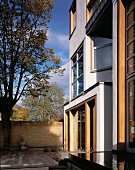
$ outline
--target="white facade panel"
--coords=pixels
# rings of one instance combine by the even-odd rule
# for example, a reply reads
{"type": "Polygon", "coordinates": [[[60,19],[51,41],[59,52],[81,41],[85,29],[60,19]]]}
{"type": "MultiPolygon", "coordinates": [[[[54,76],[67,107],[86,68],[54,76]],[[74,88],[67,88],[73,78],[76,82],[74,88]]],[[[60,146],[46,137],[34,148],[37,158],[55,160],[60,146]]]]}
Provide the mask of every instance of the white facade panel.
{"type": "Polygon", "coordinates": [[[99,89],[99,94],[97,96],[97,151],[104,151],[104,84],[100,84],[99,89]]]}

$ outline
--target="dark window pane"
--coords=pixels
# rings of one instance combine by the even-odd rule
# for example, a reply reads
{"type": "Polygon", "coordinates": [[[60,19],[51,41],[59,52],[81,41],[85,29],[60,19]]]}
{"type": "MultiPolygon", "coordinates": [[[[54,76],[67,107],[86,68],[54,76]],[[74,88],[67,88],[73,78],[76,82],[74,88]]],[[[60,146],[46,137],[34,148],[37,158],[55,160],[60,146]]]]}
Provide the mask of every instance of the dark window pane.
{"type": "Polygon", "coordinates": [[[98,47],[103,46],[107,44],[112,43],[112,39],[104,38],[98,37],[94,37],[96,38],[93,38],[94,47],[98,47]]]}
{"type": "Polygon", "coordinates": [[[99,70],[97,69],[102,69],[107,67],[111,67],[112,65],[112,46],[106,46],[104,47],[95,49],[94,52],[94,69],[99,70]]]}
{"type": "Polygon", "coordinates": [[[129,82],[128,85],[128,99],[129,103],[128,104],[129,124],[129,147],[134,148],[135,148],[135,80],[133,80],[129,82]]]}
{"type": "Polygon", "coordinates": [[[127,58],[128,57],[132,56],[135,52],[135,40],[127,46],[127,56],[128,54],[127,58]]]}
{"type": "Polygon", "coordinates": [[[73,57],[72,62],[73,65],[76,63],[77,59],[76,53],[73,57]]]}
{"type": "Polygon", "coordinates": [[[78,75],[80,76],[83,72],[83,55],[78,61],[78,75]]]}
{"type": "Polygon", "coordinates": [[[127,63],[128,65],[127,70],[128,68],[127,72],[128,70],[128,74],[133,72],[135,69],[135,61],[134,57],[132,58],[129,60],[128,59],[128,63],[127,63]]]}
{"type": "Polygon", "coordinates": [[[83,53],[83,45],[78,51],[78,59],[83,53]]]}
{"type": "Polygon", "coordinates": [[[76,81],[73,85],[73,97],[76,97],[77,95],[77,83],[76,81]]]}
{"type": "Polygon", "coordinates": [[[76,63],[73,67],[73,83],[77,78],[77,66],[76,63]]]}
{"type": "Polygon", "coordinates": [[[134,7],[135,1],[133,0],[127,0],[129,1],[128,6],[128,12],[134,7]]]}
{"type": "Polygon", "coordinates": [[[78,93],[79,95],[82,91],[83,93],[83,76],[81,76],[78,80],[78,93]]]}
{"type": "Polygon", "coordinates": [[[128,28],[135,20],[135,10],[133,10],[128,16],[127,20],[128,22],[128,28]]]}
{"type": "Polygon", "coordinates": [[[134,25],[127,31],[128,41],[128,42],[134,38],[135,34],[135,25],[134,25]]]}

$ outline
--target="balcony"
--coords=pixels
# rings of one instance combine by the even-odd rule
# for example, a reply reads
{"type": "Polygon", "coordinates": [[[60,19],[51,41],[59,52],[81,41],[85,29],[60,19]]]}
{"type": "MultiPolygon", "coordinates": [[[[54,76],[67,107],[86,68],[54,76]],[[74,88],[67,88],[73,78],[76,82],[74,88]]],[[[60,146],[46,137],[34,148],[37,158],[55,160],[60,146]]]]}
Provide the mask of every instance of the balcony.
{"type": "Polygon", "coordinates": [[[86,34],[89,36],[94,36],[110,38],[112,37],[112,1],[110,0],[102,0],[100,4],[99,5],[96,10],[91,17],[86,26],[86,34]]]}

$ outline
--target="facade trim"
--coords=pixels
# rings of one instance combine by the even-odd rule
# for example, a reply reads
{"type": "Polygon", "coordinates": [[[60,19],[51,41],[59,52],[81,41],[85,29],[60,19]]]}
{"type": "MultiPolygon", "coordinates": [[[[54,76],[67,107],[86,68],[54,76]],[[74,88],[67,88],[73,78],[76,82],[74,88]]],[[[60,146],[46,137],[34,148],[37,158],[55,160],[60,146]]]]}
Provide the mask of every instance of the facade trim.
{"type": "MultiPolygon", "coordinates": [[[[75,100],[81,96],[87,93],[95,88],[100,84],[109,85],[111,86],[112,84],[112,82],[98,82],[92,86],[79,95],[73,99],[72,98],[71,102],[75,100]]],[[[68,102],[64,104],[64,106],[68,105],[70,102],[68,102]]]]}

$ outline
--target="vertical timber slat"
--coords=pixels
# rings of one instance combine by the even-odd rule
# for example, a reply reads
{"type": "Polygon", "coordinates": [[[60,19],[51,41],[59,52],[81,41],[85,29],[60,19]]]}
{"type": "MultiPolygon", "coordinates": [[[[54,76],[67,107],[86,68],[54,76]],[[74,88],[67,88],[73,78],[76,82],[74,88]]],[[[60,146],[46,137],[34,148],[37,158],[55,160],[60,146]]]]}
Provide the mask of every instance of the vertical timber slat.
{"type": "Polygon", "coordinates": [[[87,102],[86,104],[85,102],[85,150],[86,152],[90,152],[90,107],[87,102]]]}
{"type": "Polygon", "coordinates": [[[67,150],[68,152],[69,146],[69,142],[68,144],[69,140],[68,137],[69,131],[68,133],[69,129],[69,118],[68,120],[69,113],[65,113],[65,150],[67,150]]]}
{"type": "Polygon", "coordinates": [[[73,115],[71,111],[69,111],[69,151],[74,151],[74,138],[73,125],[73,115]]]}
{"type": "MultiPolygon", "coordinates": [[[[93,150],[96,151],[96,134],[97,136],[96,127],[96,98],[94,103],[93,110],[93,150]]],[[[96,156],[96,155],[95,154],[95,156],[96,156]]]]}
{"type": "Polygon", "coordinates": [[[78,112],[77,110],[74,118],[75,120],[74,127],[75,125],[74,130],[75,128],[74,133],[75,131],[74,136],[75,136],[74,139],[74,146],[75,144],[74,149],[76,151],[78,151],[78,112]]]}
{"type": "Polygon", "coordinates": [[[118,150],[125,150],[125,8],[121,0],[119,0],[118,9],[118,150]]]}

